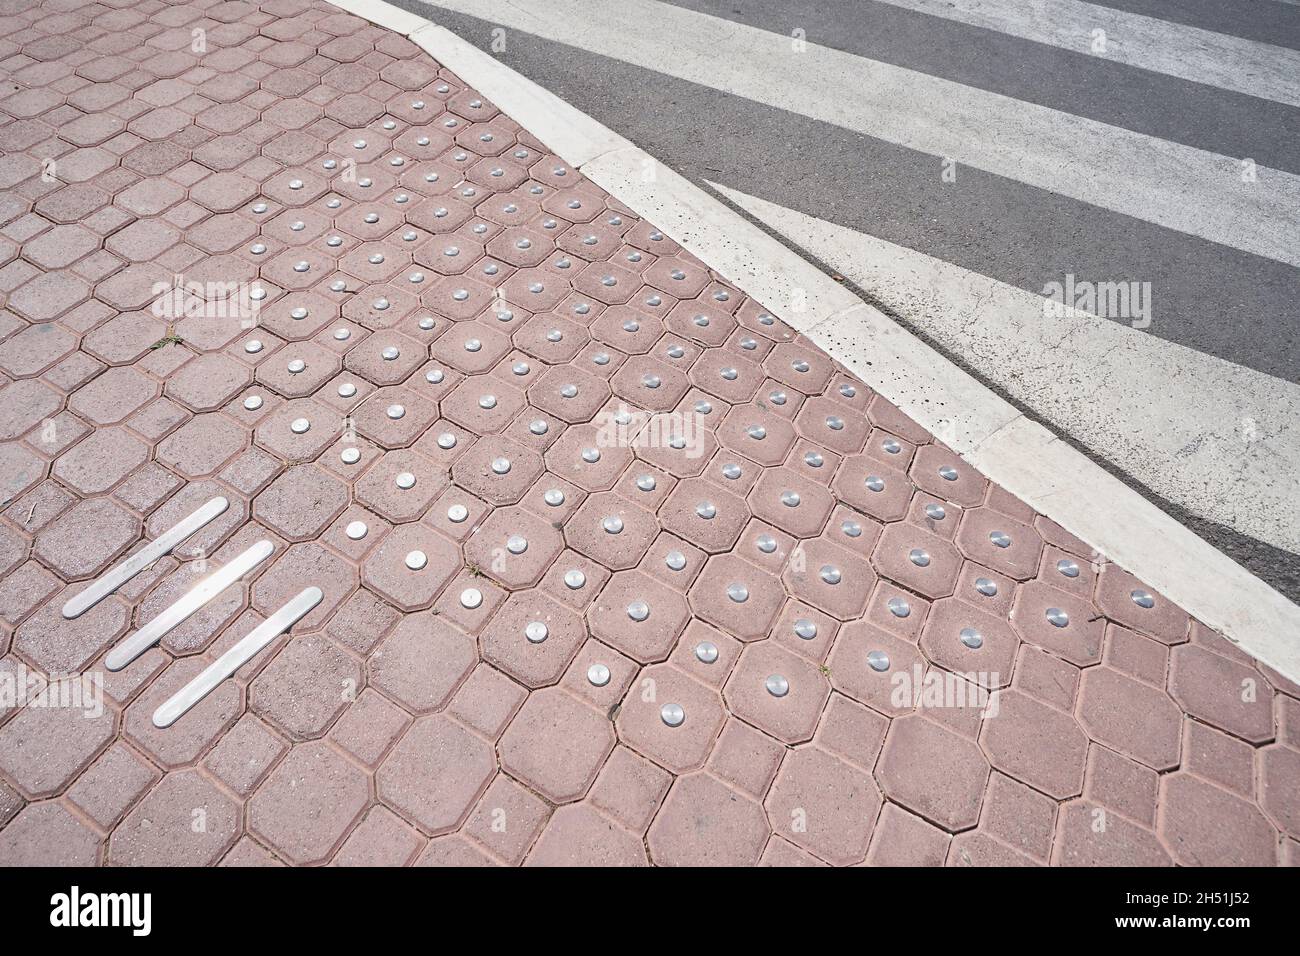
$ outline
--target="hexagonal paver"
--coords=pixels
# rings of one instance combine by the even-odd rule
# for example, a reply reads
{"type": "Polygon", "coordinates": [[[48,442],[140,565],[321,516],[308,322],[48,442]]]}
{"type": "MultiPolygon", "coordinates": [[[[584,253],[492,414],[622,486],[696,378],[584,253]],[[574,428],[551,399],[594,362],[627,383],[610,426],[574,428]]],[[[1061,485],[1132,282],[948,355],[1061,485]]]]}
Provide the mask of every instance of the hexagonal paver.
{"type": "Polygon", "coordinates": [[[974,742],[925,717],[913,715],[895,719],[891,725],[874,775],[886,796],[949,831],[956,831],[976,824],[990,766],[974,742]]]}
{"type": "Polygon", "coordinates": [[[167,775],[126,817],[111,835],[108,843],[107,860],[110,864],[138,866],[202,866],[214,864],[234,844],[240,830],[239,807],[195,770],[186,770],[167,775]]]}
{"type": "Polygon", "coordinates": [[[499,749],[503,769],[525,782],[557,804],[577,800],[585,793],[615,742],[613,727],[608,719],[559,688],[549,688],[532,693],[501,739],[499,749]]]}
{"type": "Polygon", "coordinates": [[[376,791],[379,799],[429,834],[444,833],[456,828],[496,770],[491,746],[446,716],[436,715],[418,719],[405,733],[376,774],[376,791]]]}
{"type": "Polygon", "coordinates": [[[325,744],[317,742],[295,746],[248,802],[249,828],[289,860],[303,864],[326,860],[362,812],[368,800],[368,782],[365,774],[325,744]]]}
{"type": "Polygon", "coordinates": [[[646,836],[653,860],[660,865],[712,866],[751,866],[756,864],[771,832],[761,806],[707,774],[694,774],[679,777],[646,836]]]}
{"type": "Polygon", "coordinates": [[[348,504],[348,494],[346,485],[330,473],[316,465],[300,465],[288,469],[257,497],[253,505],[253,517],[290,540],[305,540],[318,536],[348,504]]]}
{"type": "Polygon", "coordinates": [[[765,804],[774,831],[824,860],[841,865],[862,861],[866,855],[875,822],[882,803],[879,788],[869,774],[854,768],[816,747],[804,747],[788,752],[765,804]]]}

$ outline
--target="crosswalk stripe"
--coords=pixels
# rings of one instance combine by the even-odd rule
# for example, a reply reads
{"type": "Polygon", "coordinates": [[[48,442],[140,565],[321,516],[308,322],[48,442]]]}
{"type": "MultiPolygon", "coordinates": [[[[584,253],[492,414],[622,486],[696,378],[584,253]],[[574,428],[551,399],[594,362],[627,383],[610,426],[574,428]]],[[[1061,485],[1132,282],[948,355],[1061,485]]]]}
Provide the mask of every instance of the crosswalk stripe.
{"type": "Polygon", "coordinates": [[[887,4],[1160,73],[1293,106],[1300,106],[1300,52],[1076,0],[877,0],[887,4]]]}
{"type": "Polygon", "coordinates": [[[1300,552],[1300,436],[1290,425],[1300,419],[1300,386],[1216,358],[1095,315],[1045,316],[1043,297],[863,233],[801,213],[715,183],[709,183],[739,207],[844,275],[915,325],[941,347],[960,356],[979,375],[1158,494],[1197,515],[1288,551],[1300,552]],[[1014,342],[1014,361],[1008,361],[1008,347],[1014,342]]]}
{"type": "Polygon", "coordinates": [[[1170,142],[909,70],[650,0],[608,2],[557,0],[531,11],[500,0],[425,0],[426,5],[450,10],[855,131],[935,156],[935,188],[940,187],[943,158],[1293,266],[1300,265],[1300,177],[1264,166],[1243,166],[1240,160],[1170,142]]]}

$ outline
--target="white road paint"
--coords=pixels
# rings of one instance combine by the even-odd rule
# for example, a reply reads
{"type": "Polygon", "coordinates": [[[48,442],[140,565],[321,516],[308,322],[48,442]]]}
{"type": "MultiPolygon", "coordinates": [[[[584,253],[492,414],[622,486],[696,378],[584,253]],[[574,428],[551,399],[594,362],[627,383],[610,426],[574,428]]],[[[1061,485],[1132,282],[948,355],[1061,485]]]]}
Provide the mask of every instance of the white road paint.
{"type": "Polygon", "coordinates": [[[431,9],[444,8],[835,125],[933,155],[936,189],[941,182],[942,158],[1271,259],[1300,266],[1300,176],[1255,165],[1255,181],[1244,182],[1241,161],[825,47],[652,0],[551,0],[527,9],[508,0],[423,0],[431,9]]]}
{"type": "Polygon", "coordinates": [[[1201,517],[1289,551],[1300,552],[1300,386],[1158,338],[1120,322],[1085,314],[1066,317],[1045,315],[1043,297],[878,238],[715,184],[709,183],[739,207],[841,273],[1020,405],[1168,500],[1201,517]]]}
{"type": "MultiPolygon", "coordinates": [[[[663,167],[652,183],[642,175],[652,157],[631,145],[601,153],[600,144],[616,134],[573,109],[525,111],[546,99],[545,91],[492,57],[465,60],[457,72],[471,87],[496,89],[495,104],[544,142],[565,139],[564,149],[596,157],[578,167],[589,177],[789,324],[803,330],[828,353],[931,431],[942,430],[951,410],[970,407],[971,437],[958,451],[993,480],[1118,563],[1245,650],[1294,680],[1300,678],[1300,608],[1069,446],[1019,414],[1001,398],[871,306],[861,302],[766,233],[696,185],[663,167]],[[792,277],[806,284],[812,308],[794,312],[780,293],[792,277]],[[872,357],[893,352],[901,358],[893,367],[871,364],[872,357]],[[856,303],[838,311],[829,311],[846,298],[856,303]]],[[[462,44],[445,28],[425,26],[406,34],[436,59],[446,63],[462,44]]],[[[327,0],[377,23],[401,13],[383,0],[327,0]]]]}
{"type": "MultiPolygon", "coordinates": [[[[1300,106],[1300,52],[1077,0],[879,0],[884,3],[1155,72],[1293,106],[1300,106]]],[[[816,37],[815,21],[808,25],[811,36],[816,37]]]]}

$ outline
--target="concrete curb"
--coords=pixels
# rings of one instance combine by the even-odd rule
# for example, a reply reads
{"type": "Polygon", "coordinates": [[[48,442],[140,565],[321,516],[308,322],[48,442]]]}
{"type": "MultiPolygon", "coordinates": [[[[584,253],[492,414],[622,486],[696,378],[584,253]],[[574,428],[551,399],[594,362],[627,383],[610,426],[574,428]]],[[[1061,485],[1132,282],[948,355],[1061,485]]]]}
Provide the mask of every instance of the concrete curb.
{"type": "Polygon", "coordinates": [[[1300,680],[1300,608],[1000,397],[957,366],[707,192],[661,164],[640,148],[441,26],[379,0],[328,0],[332,5],[404,35],[491,100],[571,165],[812,341],[990,478],[1264,662],[1293,680],[1300,680]]]}

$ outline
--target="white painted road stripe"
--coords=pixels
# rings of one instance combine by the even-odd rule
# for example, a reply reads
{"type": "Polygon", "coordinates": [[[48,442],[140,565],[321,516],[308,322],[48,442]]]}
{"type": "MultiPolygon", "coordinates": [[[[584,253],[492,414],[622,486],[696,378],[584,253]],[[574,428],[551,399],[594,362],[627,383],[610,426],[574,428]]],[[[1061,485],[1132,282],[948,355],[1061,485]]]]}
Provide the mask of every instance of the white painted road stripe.
{"type": "Polygon", "coordinates": [[[237,581],[271,555],[274,549],[270,540],[260,540],[225,565],[206,577],[179,599],[110,651],[104,660],[109,671],[118,671],[130,664],[133,660],[229,586],[237,581]]]}
{"type": "Polygon", "coordinates": [[[280,634],[288,629],[320,603],[324,594],[318,587],[307,587],[223,654],[157,709],[152,719],[155,726],[161,728],[169,727],[222,682],[235,673],[280,634]]]}
{"type": "Polygon", "coordinates": [[[935,189],[941,189],[942,158],[1290,265],[1300,265],[1300,177],[1263,166],[1253,166],[1255,181],[1244,182],[1241,161],[810,43],[798,50],[792,38],[651,0],[552,0],[529,11],[505,0],[423,0],[431,9],[444,8],[841,127],[935,156],[935,189]]]}
{"type": "Polygon", "coordinates": [[[65,619],[76,618],[108,595],[114,592],[139,572],[172,550],[193,533],[227,510],[229,502],[223,495],[212,499],[134,554],[108,570],[85,589],[67,601],[61,611],[65,619]]]}
{"type": "MultiPolygon", "coordinates": [[[[1171,76],[1293,106],[1300,106],[1300,51],[1074,0],[879,0],[887,4],[1171,76]]],[[[809,23],[809,34],[816,36],[815,23],[809,23]]]]}
{"type": "Polygon", "coordinates": [[[1162,497],[1201,517],[1285,550],[1300,553],[1300,429],[1300,386],[1161,339],[1121,322],[1088,315],[1045,316],[1045,297],[1008,285],[915,251],[710,182],[739,207],[847,277],[1013,399],[1162,497]]]}

